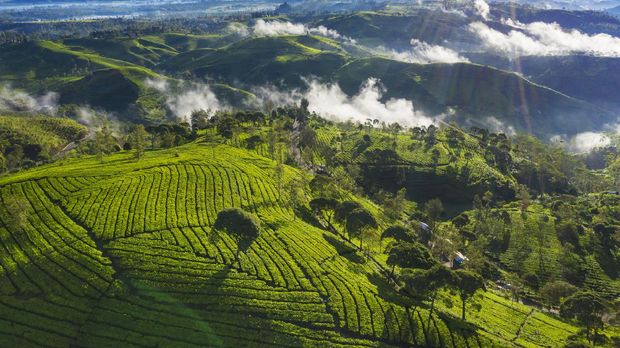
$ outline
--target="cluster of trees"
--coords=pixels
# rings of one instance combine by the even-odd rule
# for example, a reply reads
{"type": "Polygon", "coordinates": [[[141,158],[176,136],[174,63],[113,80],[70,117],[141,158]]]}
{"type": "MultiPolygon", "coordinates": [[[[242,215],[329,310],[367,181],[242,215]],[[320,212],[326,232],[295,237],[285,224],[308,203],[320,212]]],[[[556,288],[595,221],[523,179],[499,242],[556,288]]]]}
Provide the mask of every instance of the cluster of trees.
{"type": "Polygon", "coordinates": [[[328,197],[319,197],[311,200],[309,204],[314,213],[323,221],[327,224],[328,228],[334,231],[336,230],[332,222],[336,222],[343,227],[344,233],[349,241],[356,237],[360,243],[359,247],[363,250],[363,240],[376,240],[376,230],[378,227],[378,223],[374,215],[367,209],[357,202],[349,200],[341,202],[334,198],[328,197]]]}
{"type": "Polygon", "coordinates": [[[394,225],[385,229],[381,235],[381,239],[390,239],[392,243],[388,244],[388,265],[392,266],[391,274],[400,285],[403,293],[413,298],[426,300],[430,300],[429,324],[434,307],[435,301],[442,290],[453,290],[457,292],[462,303],[461,310],[462,319],[465,320],[466,316],[467,301],[474,297],[477,291],[485,289],[484,280],[478,273],[463,269],[454,269],[440,261],[436,256],[443,256],[430,250],[439,243],[439,237],[429,236],[429,232],[423,228],[413,228],[400,225],[394,225]],[[399,274],[394,273],[397,266],[400,270],[399,274]],[[431,249],[427,248],[430,244],[431,249]]]}
{"type": "Polygon", "coordinates": [[[96,155],[99,160],[103,160],[104,156],[121,151],[133,151],[137,160],[141,159],[147,149],[168,148],[178,146],[195,139],[187,123],[180,124],[162,124],[155,126],[145,126],[140,124],[134,125],[129,132],[125,133],[113,130],[109,125],[105,124],[98,130],[94,132],[93,136],[78,147],[79,152],[87,154],[96,155]]]}

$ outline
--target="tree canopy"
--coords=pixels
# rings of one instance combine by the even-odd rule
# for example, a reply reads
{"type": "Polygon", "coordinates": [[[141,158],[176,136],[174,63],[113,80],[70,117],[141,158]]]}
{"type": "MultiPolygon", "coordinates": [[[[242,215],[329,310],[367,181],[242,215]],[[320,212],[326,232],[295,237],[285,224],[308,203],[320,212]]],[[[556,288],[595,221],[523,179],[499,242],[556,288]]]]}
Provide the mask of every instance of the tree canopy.
{"type": "Polygon", "coordinates": [[[229,235],[237,242],[237,260],[239,252],[247,250],[251,244],[260,234],[260,223],[258,219],[248,212],[239,208],[229,208],[219,212],[213,226],[213,230],[226,232],[229,235]]]}

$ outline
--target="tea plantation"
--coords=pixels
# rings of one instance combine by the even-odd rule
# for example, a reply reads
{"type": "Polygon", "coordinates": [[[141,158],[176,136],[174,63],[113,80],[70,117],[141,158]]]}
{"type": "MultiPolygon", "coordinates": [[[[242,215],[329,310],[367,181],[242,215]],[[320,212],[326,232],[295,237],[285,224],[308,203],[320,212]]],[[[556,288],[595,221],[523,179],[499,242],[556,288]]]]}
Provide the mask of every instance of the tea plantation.
{"type": "MultiPolygon", "coordinates": [[[[0,178],[0,307],[0,341],[2,346],[99,347],[138,346],[231,346],[432,346],[467,347],[559,345],[579,329],[535,310],[488,293],[482,302],[482,310],[471,315],[468,323],[458,320],[457,308],[439,308],[427,324],[428,309],[401,296],[387,280],[376,263],[364,257],[349,242],[294,213],[274,179],[275,162],[252,152],[224,145],[192,143],[174,149],[149,151],[139,163],[128,153],[114,154],[101,162],[92,157],[69,159],[0,178]],[[236,242],[225,234],[212,231],[218,211],[236,206],[256,215],[262,224],[260,236],[235,260],[236,242]]],[[[298,170],[285,166],[285,182],[301,174],[298,170]]]]}

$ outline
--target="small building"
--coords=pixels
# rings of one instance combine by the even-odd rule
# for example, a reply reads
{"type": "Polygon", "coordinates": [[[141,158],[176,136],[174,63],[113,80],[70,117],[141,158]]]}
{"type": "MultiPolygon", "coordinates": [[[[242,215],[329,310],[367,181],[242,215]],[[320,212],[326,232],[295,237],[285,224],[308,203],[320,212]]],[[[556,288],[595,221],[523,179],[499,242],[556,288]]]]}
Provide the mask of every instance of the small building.
{"type": "Polygon", "coordinates": [[[450,264],[450,265],[452,269],[456,269],[460,267],[462,264],[468,260],[468,258],[460,252],[458,251],[454,251],[451,257],[450,264]]]}

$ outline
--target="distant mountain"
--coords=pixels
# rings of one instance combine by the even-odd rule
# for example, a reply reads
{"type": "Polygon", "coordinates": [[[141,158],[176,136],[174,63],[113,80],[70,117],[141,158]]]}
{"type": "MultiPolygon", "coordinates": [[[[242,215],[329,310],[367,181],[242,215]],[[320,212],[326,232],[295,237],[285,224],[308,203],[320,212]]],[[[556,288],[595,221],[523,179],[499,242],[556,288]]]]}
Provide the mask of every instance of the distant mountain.
{"type": "Polygon", "coordinates": [[[619,17],[620,17],[620,6],[616,6],[618,7],[609,8],[611,9],[606,10],[606,12],[614,16],[619,17]]]}
{"type": "Polygon", "coordinates": [[[562,28],[569,29],[577,29],[588,34],[607,33],[614,36],[620,36],[620,19],[601,11],[573,11],[561,9],[544,9],[522,6],[516,6],[508,4],[497,4],[492,7],[491,14],[497,18],[511,18],[520,22],[525,23],[537,22],[558,23],[562,28]]]}
{"type": "Polygon", "coordinates": [[[541,8],[551,8],[569,10],[604,10],[620,5],[620,0],[510,0],[501,2],[509,2],[529,5],[541,8]]]}
{"type": "MultiPolygon", "coordinates": [[[[567,60],[562,64],[533,59],[524,61],[523,66],[534,81],[552,86],[566,94],[533,83],[516,74],[481,65],[469,64],[414,64],[379,58],[360,59],[349,55],[336,41],[314,36],[253,37],[220,47],[222,39],[216,36],[166,35],[162,36],[112,40],[66,40],[62,42],[43,41],[19,46],[0,52],[0,79],[15,79],[23,87],[40,92],[50,88],[61,93],[61,103],[85,104],[121,113],[136,105],[143,110],[164,101],[143,83],[148,79],[159,79],[168,76],[187,76],[217,84],[215,90],[222,98],[239,100],[243,92],[227,86],[249,90],[256,86],[276,85],[284,89],[305,88],[304,78],[316,78],[325,83],[336,82],[349,96],[358,93],[360,86],[370,78],[378,78],[387,89],[383,99],[400,98],[411,100],[418,109],[430,115],[437,115],[449,109],[455,110],[452,119],[462,124],[483,124],[491,116],[508,126],[533,133],[544,138],[551,134],[563,133],[572,134],[598,127],[612,120],[612,115],[602,109],[573,97],[596,101],[593,88],[598,75],[605,75],[606,64],[599,63],[603,70],[596,72],[597,61],[588,62],[593,66],[588,70],[579,68],[580,60],[567,60]],[[565,82],[572,76],[591,70],[594,74],[589,83],[573,84],[565,82]],[[557,70],[536,69],[540,66],[558,66],[557,70]],[[180,52],[171,45],[187,49],[180,52]]],[[[609,75],[603,79],[611,88],[602,96],[611,98],[617,84],[609,75]]],[[[128,112],[127,117],[140,119],[135,112],[128,112]]],[[[588,81],[585,77],[574,81],[588,81]]]]}

